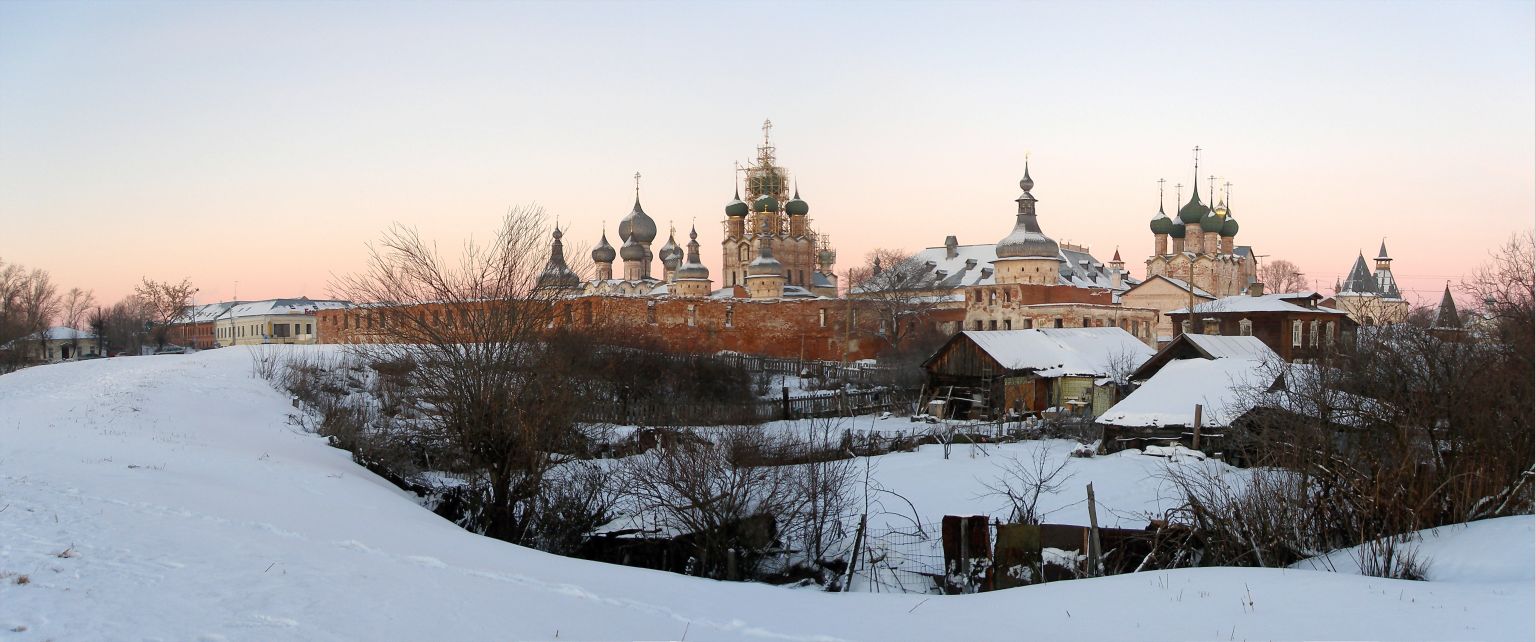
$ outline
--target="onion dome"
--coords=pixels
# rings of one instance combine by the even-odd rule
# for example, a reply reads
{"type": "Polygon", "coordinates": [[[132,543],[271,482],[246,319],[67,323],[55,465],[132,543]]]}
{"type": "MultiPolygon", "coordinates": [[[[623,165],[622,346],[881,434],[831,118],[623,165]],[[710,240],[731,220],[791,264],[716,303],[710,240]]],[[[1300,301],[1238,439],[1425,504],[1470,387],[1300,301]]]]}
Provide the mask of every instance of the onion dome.
{"type": "Polygon", "coordinates": [[[625,262],[638,261],[645,261],[647,253],[643,245],[642,246],[633,235],[620,247],[619,255],[625,262]]]}
{"type": "Polygon", "coordinates": [[[1225,219],[1213,210],[1207,212],[1202,218],[1200,222],[1201,230],[1204,232],[1213,233],[1218,232],[1222,229],[1225,219]]]}
{"type": "Polygon", "coordinates": [[[610,263],[614,261],[616,257],[616,251],[606,238],[606,233],[603,233],[599,243],[591,252],[592,261],[599,263],[610,263]]]}
{"type": "Polygon", "coordinates": [[[836,261],[836,253],[832,249],[828,248],[826,249],[822,249],[818,254],[818,262],[825,265],[830,265],[836,261]]]}
{"type": "Polygon", "coordinates": [[[1158,212],[1151,220],[1150,225],[1151,232],[1155,234],[1170,234],[1175,226],[1172,221],[1166,214],[1161,205],[1158,212]]]}
{"type": "Polygon", "coordinates": [[[657,228],[654,220],[645,213],[637,196],[633,209],[621,219],[618,230],[620,238],[626,241],[633,240],[642,244],[652,243],[657,234],[657,228]]]}
{"type": "Polygon", "coordinates": [[[1228,215],[1225,219],[1219,234],[1224,237],[1235,237],[1239,230],[1239,226],[1234,216],[1228,215]]]}
{"type": "Polygon", "coordinates": [[[689,235],[690,240],[687,245],[688,249],[685,261],[675,273],[675,279],[709,279],[708,269],[700,262],[699,249],[700,245],[697,240],[697,230],[692,228],[689,235]]]}
{"type": "Polygon", "coordinates": [[[752,207],[753,211],[761,213],[776,212],[779,208],[778,202],[771,195],[765,194],[754,201],[752,207]]]}
{"type": "Polygon", "coordinates": [[[725,206],[725,214],[730,217],[745,217],[750,211],[748,204],[741,200],[739,196],[739,188],[731,200],[725,206]]]}
{"type": "Polygon", "coordinates": [[[1206,214],[1210,212],[1209,208],[1200,202],[1197,188],[1192,193],[1190,201],[1178,210],[1178,216],[1180,220],[1183,224],[1196,224],[1201,223],[1206,214]]]}
{"type": "Polygon", "coordinates": [[[808,204],[800,198],[796,188],[793,198],[785,204],[785,212],[791,216],[803,216],[807,214],[809,209],[808,204]]]}
{"type": "Polygon", "coordinates": [[[682,248],[676,244],[674,236],[670,233],[667,241],[659,250],[658,257],[666,267],[674,269],[680,264],[684,254],[682,248]]]}
{"type": "Polygon", "coordinates": [[[1179,224],[1173,223],[1170,220],[1170,225],[1169,234],[1170,238],[1183,239],[1186,235],[1186,230],[1184,226],[1179,224]]]}
{"type": "Polygon", "coordinates": [[[1012,231],[996,245],[996,254],[999,259],[1016,258],[1038,258],[1059,259],[1060,249],[1057,243],[1043,234],[1038,225],[1035,210],[1036,200],[1028,190],[1034,186],[1034,181],[1030,178],[1026,164],[1025,175],[1019,184],[1025,191],[1016,201],[1018,205],[1016,224],[1012,231]]]}
{"type": "Polygon", "coordinates": [[[562,233],[557,227],[553,233],[550,258],[544,270],[537,279],[538,287],[571,287],[580,285],[581,279],[566,264],[563,253],[562,233]]]}

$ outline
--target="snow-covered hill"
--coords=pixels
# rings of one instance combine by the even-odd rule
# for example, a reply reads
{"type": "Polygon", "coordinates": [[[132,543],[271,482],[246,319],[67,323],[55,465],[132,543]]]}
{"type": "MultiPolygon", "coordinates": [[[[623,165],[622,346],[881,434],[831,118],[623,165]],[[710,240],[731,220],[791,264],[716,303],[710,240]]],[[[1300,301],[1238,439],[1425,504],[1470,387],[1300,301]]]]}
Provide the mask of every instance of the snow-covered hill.
{"type": "MultiPolygon", "coordinates": [[[[1456,555],[1458,571],[1446,581],[1409,582],[1305,570],[1194,569],[1058,583],[972,596],[937,597],[879,594],[838,594],[712,581],[557,557],[472,535],[420,508],[412,499],[288,422],[287,398],[252,376],[248,350],[232,348],[187,355],[123,358],[37,367],[0,377],[0,639],[420,640],[425,639],[1090,639],[1532,639],[1531,518],[1510,518],[1446,533],[1436,540],[1435,554],[1456,555]]],[[[887,474],[928,461],[952,464],[925,452],[892,456],[880,466],[887,474]]],[[[1120,464],[1105,457],[1084,466],[1079,483],[1120,464]]]]}

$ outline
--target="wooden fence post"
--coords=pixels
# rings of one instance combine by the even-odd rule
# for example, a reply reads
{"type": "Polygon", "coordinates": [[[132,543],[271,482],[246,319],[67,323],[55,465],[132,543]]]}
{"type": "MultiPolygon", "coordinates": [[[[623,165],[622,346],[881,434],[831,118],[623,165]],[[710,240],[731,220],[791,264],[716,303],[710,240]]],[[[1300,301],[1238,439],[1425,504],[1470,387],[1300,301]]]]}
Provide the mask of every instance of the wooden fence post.
{"type": "Polygon", "coordinates": [[[849,563],[847,573],[847,578],[842,587],[842,592],[847,592],[851,591],[851,585],[859,559],[860,552],[862,543],[866,534],[867,520],[867,514],[863,514],[858,527],[851,557],[849,563]]]}
{"type": "Polygon", "coordinates": [[[1201,404],[1196,404],[1194,412],[1194,423],[1192,441],[1192,450],[1200,450],[1200,442],[1202,418],[1202,412],[1203,408],[1201,404]]]}
{"type": "Polygon", "coordinates": [[[1101,547],[1098,524],[1096,514],[1096,504],[1093,485],[1090,481],[1087,485],[1087,497],[1090,522],[1090,536],[1088,556],[1089,567],[1088,572],[1092,578],[1101,575],[1100,563],[1101,547]]]}

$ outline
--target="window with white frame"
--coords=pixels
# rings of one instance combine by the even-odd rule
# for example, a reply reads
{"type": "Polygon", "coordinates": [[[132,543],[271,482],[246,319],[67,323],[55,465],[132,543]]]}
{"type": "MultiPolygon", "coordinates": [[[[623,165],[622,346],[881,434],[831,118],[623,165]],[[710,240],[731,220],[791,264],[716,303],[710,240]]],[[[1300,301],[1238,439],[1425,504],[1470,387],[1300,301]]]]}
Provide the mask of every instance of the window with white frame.
{"type": "Polygon", "coordinates": [[[1301,347],[1303,344],[1303,325],[1301,320],[1293,320],[1292,329],[1292,347],[1301,347]]]}

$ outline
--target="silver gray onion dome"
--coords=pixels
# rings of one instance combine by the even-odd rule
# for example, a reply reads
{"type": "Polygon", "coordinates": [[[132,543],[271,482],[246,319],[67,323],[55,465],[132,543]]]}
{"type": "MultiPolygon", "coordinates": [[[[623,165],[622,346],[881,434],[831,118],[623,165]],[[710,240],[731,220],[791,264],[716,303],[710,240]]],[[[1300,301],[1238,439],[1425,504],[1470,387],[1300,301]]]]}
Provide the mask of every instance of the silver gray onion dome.
{"type": "Polygon", "coordinates": [[[621,247],[619,251],[619,255],[625,262],[634,261],[645,261],[647,252],[644,247],[632,235],[621,247]]]}
{"type": "Polygon", "coordinates": [[[599,263],[610,263],[614,261],[616,257],[616,251],[606,238],[606,233],[604,232],[598,245],[592,250],[591,255],[593,261],[599,263]]]}
{"type": "Polygon", "coordinates": [[[632,210],[621,219],[618,229],[620,238],[627,241],[632,239],[642,244],[651,243],[657,235],[657,228],[653,219],[645,213],[637,197],[632,210]]]}
{"type": "Polygon", "coordinates": [[[674,235],[670,234],[668,240],[660,249],[658,253],[658,257],[665,266],[675,269],[682,259],[684,255],[682,248],[676,244],[674,235]]]}

